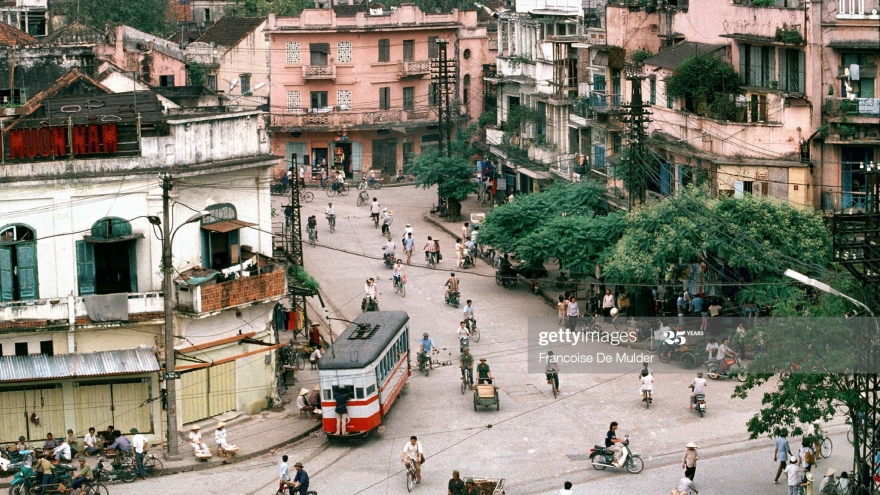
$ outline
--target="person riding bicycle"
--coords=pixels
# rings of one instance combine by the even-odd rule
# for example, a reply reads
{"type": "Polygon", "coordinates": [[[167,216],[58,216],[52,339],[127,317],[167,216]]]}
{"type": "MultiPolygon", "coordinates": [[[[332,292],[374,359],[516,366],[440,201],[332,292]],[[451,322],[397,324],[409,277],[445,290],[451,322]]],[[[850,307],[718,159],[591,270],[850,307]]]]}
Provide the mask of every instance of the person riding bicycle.
{"type": "Polygon", "coordinates": [[[460,368],[462,376],[466,381],[469,386],[473,384],[473,356],[469,352],[469,347],[464,347],[461,349],[460,362],[460,368]]]}
{"type": "Polygon", "coordinates": [[[393,221],[392,213],[394,213],[386,208],[382,208],[382,225],[381,231],[382,235],[389,234],[390,236],[390,226],[393,221]]]}
{"type": "Polygon", "coordinates": [[[465,321],[461,321],[459,328],[456,329],[456,334],[459,340],[460,344],[460,350],[468,349],[469,342],[469,338],[471,334],[470,330],[467,327],[465,321]]]}
{"type": "Polygon", "coordinates": [[[416,436],[411,436],[409,442],[404,447],[401,457],[401,461],[404,462],[406,468],[409,469],[411,462],[414,467],[416,480],[417,485],[421,483],[421,465],[424,461],[424,457],[421,443],[418,441],[416,436]]]}
{"type": "Polygon", "coordinates": [[[390,259],[392,263],[395,257],[396,244],[389,235],[386,242],[383,246],[383,258],[386,262],[390,259]]]}
{"type": "Polygon", "coordinates": [[[395,285],[402,284],[405,276],[405,272],[402,263],[402,259],[397,259],[394,266],[392,270],[392,277],[395,285]]]}
{"type": "Polygon", "coordinates": [[[340,189],[344,186],[344,177],[341,172],[337,169],[335,178],[333,182],[332,187],[333,191],[339,193],[340,189]]]}
{"type": "Polygon", "coordinates": [[[450,272],[450,278],[446,281],[445,285],[447,289],[445,293],[445,298],[449,299],[451,294],[459,292],[459,284],[460,280],[456,276],[454,272],[450,272]]]}
{"type": "Polygon", "coordinates": [[[357,187],[358,191],[366,191],[368,187],[367,181],[366,178],[362,178],[361,182],[359,183],[357,187]]]}
{"type": "Polygon", "coordinates": [[[315,238],[315,242],[319,242],[318,241],[317,222],[316,217],[313,215],[307,218],[307,228],[311,236],[312,232],[315,238]]]}
{"type": "Polygon", "coordinates": [[[558,379],[559,369],[558,364],[553,356],[554,356],[554,351],[548,351],[547,356],[548,365],[545,368],[545,374],[548,384],[552,384],[557,394],[559,393],[559,377],[558,379]]]}
{"type": "Polygon", "coordinates": [[[335,227],[335,221],[336,219],[335,210],[333,206],[332,202],[328,204],[328,206],[326,210],[326,217],[331,227],[335,227]]]}
{"type": "Polygon", "coordinates": [[[640,385],[640,391],[642,396],[642,400],[652,403],[652,397],[648,397],[648,393],[653,391],[653,387],[654,379],[647,368],[641,371],[640,385]]]}
{"type": "Polygon", "coordinates": [[[463,308],[462,319],[466,324],[467,328],[472,331],[475,323],[474,316],[474,307],[471,299],[466,300],[466,306],[463,308]]]}
{"type": "Polygon", "coordinates": [[[378,309],[377,292],[373,277],[366,280],[365,289],[365,296],[362,305],[362,310],[366,311],[378,309]]]}
{"type": "Polygon", "coordinates": [[[378,222],[379,216],[381,209],[381,207],[376,197],[374,197],[370,205],[371,219],[376,223],[378,222]]]}
{"type": "Polygon", "coordinates": [[[433,369],[433,364],[431,358],[431,354],[435,346],[434,340],[430,338],[428,332],[423,333],[423,338],[419,342],[420,349],[418,353],[418,358],[421,363],[421,359],[427,359],[430,369],[433,369]]]}
{"type": "Polygon", "coordinates": [[[489,366],[486,362],[488,358],[482,357],[484,358],[480,358],[480,364],[476,367],[478,378],[478,384],[492,384],[494,379],[489,366]]]}

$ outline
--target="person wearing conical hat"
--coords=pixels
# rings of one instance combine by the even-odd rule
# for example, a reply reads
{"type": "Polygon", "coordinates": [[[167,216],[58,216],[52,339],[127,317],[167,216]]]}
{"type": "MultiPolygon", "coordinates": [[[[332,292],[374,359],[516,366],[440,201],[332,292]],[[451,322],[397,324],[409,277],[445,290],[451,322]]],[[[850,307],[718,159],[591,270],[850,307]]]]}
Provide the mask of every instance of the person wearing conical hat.
{"type": "Polygon", "coordinates": [[[237,446],[228,442],[227,437],[227,431],[225,428],[225,423],[221,421],[222,422],[218,422],[215,428],[215,441],[220,450],[226,451],[230,451],[237,450],[237,446]]]}
{"type": "Polygon", "coordinates": [[[318,421],[317,420],[314,413],[315,407],[308,402],[307,397],[309,390],[302,388],[299,393],[296,401],[297,407],[301,411],[305,411],[309,413],[314,421],[318,421]]]}
{"type": "Polygon", "coordinates": [[[693,481],[696,469],[697,455],[697,446],[694,442],[690,442],[685,446],[686,450],[683,458],[682,467],[685,471],[683,476],[693,481]]]}
{"type": "Polygon", "coordinates": [[[203,442],[200,431],[201,427],[197,424],[194,424],[191,428],[189,435],[189,441],[194,451],[199,452],[210,452],[210,451],[206,444],[203,442]]]}

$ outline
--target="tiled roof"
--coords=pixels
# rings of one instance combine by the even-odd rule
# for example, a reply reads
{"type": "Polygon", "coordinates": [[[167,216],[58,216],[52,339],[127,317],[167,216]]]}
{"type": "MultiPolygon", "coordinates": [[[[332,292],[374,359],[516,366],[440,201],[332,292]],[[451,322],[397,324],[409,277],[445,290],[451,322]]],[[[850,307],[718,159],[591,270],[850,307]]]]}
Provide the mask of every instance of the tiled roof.
{"type": "Polygon", "coordinates": [[[20,30],[2,22],[0,22],[0,45],[6,46],[34,44],[38,43],[37,39],[20,30]]]}
{"type": "Polygon", "coordinates": [[[683,61],[694,55],[701,55],[714,53],[726,49],[728,45],[722,44],[709,44],[694,42],[683,42],[664,50],[655,55],[644,60],[644,65],[650,65],[672,70],[676,69],[683,61]]]}
{"type": "Polygon", "coordinates": [[[198,42],[213,43],[217,46],[234,47],[267,19],[260,17],[235,17],[227,16],[222,18],[206,32],[196,40],[198,42]]]}
{"type": "MultiPolygon", "coordinates": [[[[108,93],[113,93],[110,89],[76,69],[72,69],[60,77],[49,87],[31,97],[25,105],[16,109],[16,114],[26,116],[30,114],[42,105],[45,100],[58,94],[64,89],[80,79],[90,83],[99,89],[108,93]]],[[[7,129],[14,127],[18,119],[5,128],[7,129]]]]}
{"type": "Polygon", "coordinates": [[[155,372],[160,371],[155,349],[143,347],[132,349],[105,351],[81,354],[70,354],[50,356],[43,354],[33,354],[25,356],[8,356],[0,357],[0,382],[12,382],[81,377],[92,377],[127,374],[155,372]]]}
{"type": "Polygon", "coordinates": [[[41,40],[41,44],[46,45],[90,45],[103,43],[105,38],[103,33],[93,28],[78,21],[72,23],[67,25],[41,40]]]}

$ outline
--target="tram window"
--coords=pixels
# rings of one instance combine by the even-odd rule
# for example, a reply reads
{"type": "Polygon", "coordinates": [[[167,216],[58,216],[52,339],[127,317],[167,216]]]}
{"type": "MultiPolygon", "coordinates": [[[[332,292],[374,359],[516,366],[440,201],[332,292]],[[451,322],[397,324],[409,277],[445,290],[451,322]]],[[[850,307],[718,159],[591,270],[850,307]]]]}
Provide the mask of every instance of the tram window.
{"type": "Polygon", "coordinates": [[[355,388],[355,398],[358,399],[363,399],[364,397],[364,389],[362,388],[355,388]]]}
{"type": "Polygon", "coordinates": [[[324,396],[324,400],[329,401],[333,399],[332,394],[330,390],[324,390],[323,392],[324,396]]]}
{"type": "Polygon", "coordinates": [[[350,385],[344,386],[333,386],[332,391],[333,395],[346,394],[350,398],[354,397],[354,387],[350,385]]]}
{"type": "Polygon", "coordinates": [[[366,393],[368,396],[373,394],[374,392],[375,394],[376,386],[374,385],[369,385],[367,388],[366,393]]]}

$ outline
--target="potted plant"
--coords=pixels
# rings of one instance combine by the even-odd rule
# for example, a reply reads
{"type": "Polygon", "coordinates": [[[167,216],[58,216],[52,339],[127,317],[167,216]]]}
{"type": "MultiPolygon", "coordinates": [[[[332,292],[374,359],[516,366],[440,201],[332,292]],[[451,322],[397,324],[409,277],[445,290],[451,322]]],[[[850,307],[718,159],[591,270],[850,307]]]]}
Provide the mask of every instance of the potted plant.
{"type": "Polygon", "coordinates": [[[771,89],[778,89],[779,85],[779,82],[775,80],[770,81],[770,83],[771,89]]]}

